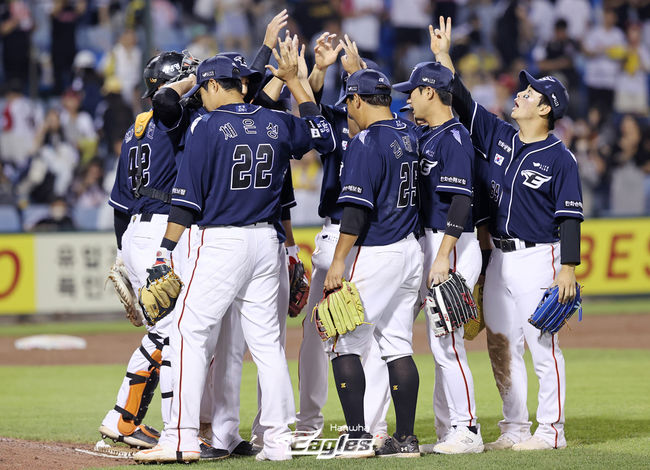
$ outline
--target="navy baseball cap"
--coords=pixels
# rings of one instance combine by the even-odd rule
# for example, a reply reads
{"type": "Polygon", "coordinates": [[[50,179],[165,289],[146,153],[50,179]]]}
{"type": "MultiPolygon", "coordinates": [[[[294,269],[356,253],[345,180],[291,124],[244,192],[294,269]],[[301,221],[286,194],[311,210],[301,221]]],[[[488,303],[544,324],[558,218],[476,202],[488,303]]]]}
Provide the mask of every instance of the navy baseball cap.
{"type": "Polygon", "coordinates": [[[391,95],[391,87],[390,82],[387,77],[383,73],[376,70],[368,69],[364,69],[356,72],[349,76],[346,84],[345,93],[342,97],[336,104],[340,105],[345,102],[346,98],[355,94],[362,95],[391,95]]]}
{"type": "Polygon", "coordinates": [[[450,91],[453,79],[453,73],[438,62],[421,62],[416,65],[413,70],[408,81],[396,84],[392,87],[399,92],[410,94],[411,91],[420,86],[428,86],[439,90],[450,91]]]}
{"type": "Polygon", "coordinates": [[[237,56],[239,60],[234,59],[224,55],[217,55],[201,62],[198,67],[196,75],[197,79],[195,86],[183,97],[188,97],[194,95],[203,84],[211,79],[238,79],[258,75],[260,73],[252,71],[246,66],[246,62],[241,55],[237,56]]]}
{"type": "MultiPolygon", "coordinates": [[[[340,74],[341,83],[341,87],[339,95],[339,102],[345,101],[346,86],[348,77],[348,73],[342,68],[340,74]]],[[[380,71],[380,67],[377,63],[370,59],[365,58],[361,58],[366,65],[366,69],[371,69],[375,70],[380,71]]]]}
{"type": "Polygon", "coordinates": [[[556,78],[552,76],[546,76],[536,79],[526,71],[522,70],[519,76],[521,86],[525,88],[529,85],[536,91],[547,97],[550,103],[552,111],[552,116],[555,120],[563,117],[567,110],[569,101],[569,95],[564,85],[556,78]]]}

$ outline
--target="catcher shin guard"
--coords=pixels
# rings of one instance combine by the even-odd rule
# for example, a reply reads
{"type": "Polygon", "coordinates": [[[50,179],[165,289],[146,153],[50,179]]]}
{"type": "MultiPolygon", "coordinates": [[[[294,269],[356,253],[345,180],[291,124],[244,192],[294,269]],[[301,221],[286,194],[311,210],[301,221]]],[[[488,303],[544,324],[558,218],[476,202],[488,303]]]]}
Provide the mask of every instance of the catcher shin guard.
{"type": "Polygon", "coordinates": [[[121,414],[118,424],[118,431],[123,435],[127,436],[134,433],[142,421],[148,409],[159,380],[159,369],[161,365],[162,354],[160,349],[156,349],[150,356],[141,345],[140,351],[150,363],[149,369],[131,373],[127,372],[127,376],[130,380],[129,394],[125,406],[121,407],[116,405],[115,410],[121,414]]]}

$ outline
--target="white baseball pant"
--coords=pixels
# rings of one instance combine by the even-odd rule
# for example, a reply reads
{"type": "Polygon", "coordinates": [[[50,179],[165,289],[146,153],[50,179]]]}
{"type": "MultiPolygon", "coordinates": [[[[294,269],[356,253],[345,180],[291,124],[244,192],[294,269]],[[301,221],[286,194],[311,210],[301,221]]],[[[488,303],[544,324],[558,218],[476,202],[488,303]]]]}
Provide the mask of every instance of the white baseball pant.
{"type": "Polygon", "coordinates": [[[535,371],[539,381],[537,419],[539,426],[534,435],[555,447],[563,447],[566,443],[564,432],[564,408],[566,385],[564,358],[558,344],[558,335],[543,334],[528,321],[542,297],[544,290],[550,286],[560,268],[560,243],[543,244],[506,253],[498,249],[493,249],[487,270],[484,291],[484,314],[488,336],[488,346],[492,358],[505,353],[506,361],[492,362],[496,383],[503,401],[503,419],[499,423],[501,431],[515,442],[520,442],[530,437],[530,426],[527,405],[527,375],[523,357],[525,341],[531,353],[535,371]]]}
{"type": "MultiPolygon", "coordinates": [[[[429,343],[435,361],[435,380],[433,400],[436,434],[439,441],[443,440],[453,426],[473,426],[477,424],[473,377],[469,367],[463,337],[464,329],[460,328],[450,334],[438,337],[432,334],[428,316],[425,315],[427,324],[427,332],[429,343]]],[[[481,253],[478,241],[474,233],[462,233],[450,255],[450,268],[461,273],[465,279],[470,290],[474,288],[480,274],[481,266],[481,253]]],[[[436,257],[445,233],[426,228],[424,237],[419,239],[424,252],[424,267],[421,293],[422,299],[427,295],[429,288],[427,282],[430,269],[436,257]]]]}

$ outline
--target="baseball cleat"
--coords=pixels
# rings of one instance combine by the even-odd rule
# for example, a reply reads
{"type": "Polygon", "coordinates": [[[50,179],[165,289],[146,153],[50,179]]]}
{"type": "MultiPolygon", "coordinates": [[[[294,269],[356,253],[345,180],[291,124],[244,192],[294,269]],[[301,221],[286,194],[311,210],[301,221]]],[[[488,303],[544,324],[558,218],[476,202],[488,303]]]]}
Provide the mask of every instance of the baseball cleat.
{"type": "Polygon", "coordinates": [[[394,435],[386,440],[383,446],[375,451],[375,455],[379,457],[415,458],[421,455],[417,436],[413,435],[409,436],[405,436],[401,441],[394,435]]]}
{"type": "Polygon", "coordinates": [[[502,433],[496,441],[488,443],[484,445],[484,450],[486,451],[503,450],[510,449],[516,444],[511,438],[502,433]]]}
{"type": "MultiPolygon", "coordinates": [[[[512,445],[512,450],[518,451],[541,450],[550,450],[555,448],[553,445],[536,436],[532,436],[532,437],[526,440],[516,444],[512,445]]],[[[566,447],[566,443],[557,447],[558,449],[566,447]]]]}
{"type": "Polygon", "coordinates": [[[384,431],[383,432],[379,432],[374,435],[373,440],[373,446],[378,449],[382,447],[385,441],[390,437],[388,433],[384,431]]]}
{"type": "Polygon", "coordinates": [[[174,449],[160,445],[157,445],[153,448],[139,451],[133,455],[133,459],[138,463],[172,463],[176,462],[183,463],[189,463],[198,461],[200,458],[200,452],[196,451],[190,451],[178,452],[174,449]]]}
{"type": "Polygon", "coordinates": [[[259,453],[261,449],[256,448],[250,441],[243,440],[233,449],[232,454],[239,456],[253,456],[259,453]]]}
{"type": "Polygon", "coordinates": [[[230,455],[228,451],[224,449],[220,449],[213,447],[209,444],[200,439],[200,460],[218,460],[226,458],[230,455]]]}
{"type": "Polygon", "coordinates": [[[153,428],[145,425],[141,425],[137,426],[134,432],[129,435],[124,435],[107,427],[108,426],[101,425],[98,429],[103,438],[109,438],[116,442],[122,442],[133,447],[144,449],[153,448],[158,442],[160,435],[160,433],[153,428]]]}
{"type": "Polygon", "coordinates": [[[260,461],[278,461],[291,460],[292,458],[290,454],[287,454],[280,458],[272,458],[265,453],[264,449],[263,449],[256,454],[255,459],[255,460],[260,461]]]}
{"type": "Polygon", "coordinates": [[[457,426],[447,438],[446,440],[435,445],[433,449],[433,453],[444,454],[460,454],[479,453],[483,452],[484,448],[483,442],[480,433],[474,433],[465,426],[457,426]]]}

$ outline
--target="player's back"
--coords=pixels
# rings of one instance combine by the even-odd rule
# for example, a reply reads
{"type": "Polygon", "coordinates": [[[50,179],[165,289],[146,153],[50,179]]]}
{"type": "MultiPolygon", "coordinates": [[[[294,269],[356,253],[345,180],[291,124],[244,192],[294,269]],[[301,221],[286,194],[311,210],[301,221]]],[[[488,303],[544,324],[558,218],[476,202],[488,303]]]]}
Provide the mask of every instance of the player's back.
{"type": "Polygon", "coordinates": [[[344,157],[344,165],[342,181],[343,186],[339,203],[352,203],[370,208],[372,212],[367,232],[359,237],[358,244],[369,245],[388,245],[404,238],[416,230],[418,222],[418,194],[417,190],[418,164],[418,142],[413,128],[400,119],[391,119],[374,123],[355,137],[344,157]],[[364,170],[368,175],[363,175],[364,170]]]}

